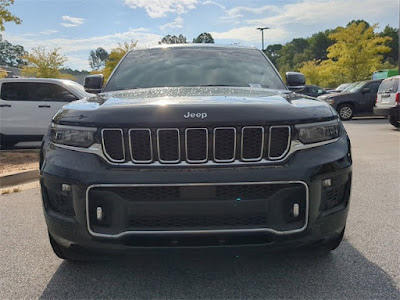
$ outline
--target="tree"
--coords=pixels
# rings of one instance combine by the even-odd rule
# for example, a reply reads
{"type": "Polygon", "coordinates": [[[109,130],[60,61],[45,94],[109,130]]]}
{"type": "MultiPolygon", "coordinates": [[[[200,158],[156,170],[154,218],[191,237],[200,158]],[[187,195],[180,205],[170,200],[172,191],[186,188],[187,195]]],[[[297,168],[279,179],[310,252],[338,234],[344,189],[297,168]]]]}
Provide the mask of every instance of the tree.
{"type": "Polygon", "coordinates": [[[112,49],[110,54],[107,60],[106,59],[105,67],[102,73],[103,73],[105,80],[109,80],[108,79],[112,72],[119,62],[127,52],[135,48],[137,44],[136,40],[135,43],[132,39],[130,42],[125,42],[122,44],[118,43],[118,47],[112,49]]]}
{"type": "Polygon", "coordinates": [[[384,62],[387,62],[393,65],[398,64],[399,62],[399,29],[391,27],[387,25],[384,29],[379,35],[383,37],[387,36],[393,38],[390,40],[386,41],[385,45],[392,49],[388,52],[384,54],[383,58],[384,62]]]}
{"type": "Polygon", "coordinates": [[[335,42],[329,38],[329,34],[333,33],[333,30],[327,30],[324,32],[320,32],[313,34],[308,40],[309,46],[308,50],[309,48],[311,52],[311,58],[319,60],[323,60],[327,59],[327,48],[335,42]]]}
{"type": "Polygon", "coordinates": [[[279,52],[282,48],[283,46],[280,44],[274,44],[272,45],[268,45],[264,52],[274,65],[276,65],[276,60],[279,56],[279,52]]]}
{"type": "Polygon", "coordinates": [[[373,72],[381,67],[383,56],[380,54],[389,52],[390,48],[384,44],[392,38],[388,37],[382,37],[373,32],[377,28],[377,24],[370,26],[366,23],[358,23],[354,22],[349,26],[340,30],[330,35],[331,39],[335,40],[334,44],[328,48],[328,53],[329,65],[335,65],[344,70],[346,79],[350,82],[353,82],[369,78],[373,72]]]}
{"type": "Polygon", "coordinates": [[[89,60],[89,64],[93,71],[94,70],[100,70],[100,69],[105,67],[105,63],[109,55],[108,53],[104,48],[100,47],[95,50],[91,50],[90,53],[89,60]]]}
{"type": "Polygon", "coordinates": [[[0,31],[4,31],[5,29],[4,24],[8,22],[13,22],[16,24],[21,24],[22,22],[22,20],[14,15],[9,11],[7,7],[8,7],[13,4],[14,4],[14,0],[0,0],[0,31]]]}
{"type": "Polygon", "coordinates": [[[172,35],[174,36],[169,35],[165,36],[159,43],[160,44],[182,44],[187,43],[187,38],[181,34],[178,36],[172,35]]]}
{"type": "Polygon", "coordinates": [[[199,37],[193,39],[193,43],[214,43],[214,40],[211,34],[206,32],[202,33],[198,36],[199,37]]]}
{"type": "Polygon", "coordinates": [[[33,48],[31,53],[26,54],[23,58],[27,61],[27,65],[22,68],[22,75],[29,77],[52,78],[62,78],[73,79],[74,77],[68,74],[61,74],[60,69],[67,60],[67,58],[59,53],[59,48],[47,51],[44,47],[38,46],[40,47],[33,48]]]}
{"type": "Polygon", "coordinates": [[[366,25],[365,26],[366,29],[371,27],[369,23],[366,21],[362,19],[358,19],[360,20],[353,20],[349,22],[346,26],[346,28],[347,28],[352,25],[354,24],[358,25],[362,23],[366,25]]]}
{"type": "Polygon", "coordinates": [[[3,68],[0,68],[0,79],[2,79],[6,77],[7,75],[6,69],[5,71],[3,68]]]}
{"type": "Polygon", "coordinates": [[[328,52],[326,60],[314,60],[304,63],[299,70],[305,74],[309,84],[315,84],[332,87],[344,82],[354,82],[364,80],[370,78],[372,73],[384,66],[388,67],[388,64],[382,65],[383,54],[390,51],[389,47],[385,45],[392,38],[374,33],[377,24],[370,26],[366,23],[360,22],[351,22],[347,28],[339,28],[328,37],[335,42],[327,50],[328,52]]]}
{"type": "Polygon", "coordinates": [[[19,45],[13,45],[6,40],[3,40],[1,34],[0,37],[0,65],[8,66],[13,67],[19,67],[24,65],[25,63],[22,57],[28,53],[25,51],[23,46],[19,45]]]}

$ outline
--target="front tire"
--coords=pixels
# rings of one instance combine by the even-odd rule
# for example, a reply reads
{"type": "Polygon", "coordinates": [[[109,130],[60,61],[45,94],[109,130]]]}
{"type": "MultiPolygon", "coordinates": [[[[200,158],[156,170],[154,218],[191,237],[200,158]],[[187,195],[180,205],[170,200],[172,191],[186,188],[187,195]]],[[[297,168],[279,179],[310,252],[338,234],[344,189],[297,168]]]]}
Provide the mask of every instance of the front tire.
{"type": "Polygon", "coordinates": [[[346,121],[350,120],[353,118],[354,112],[353,106],[349,104],[343,104],[339,106],[337,110],[341,120],[346,121]]]}

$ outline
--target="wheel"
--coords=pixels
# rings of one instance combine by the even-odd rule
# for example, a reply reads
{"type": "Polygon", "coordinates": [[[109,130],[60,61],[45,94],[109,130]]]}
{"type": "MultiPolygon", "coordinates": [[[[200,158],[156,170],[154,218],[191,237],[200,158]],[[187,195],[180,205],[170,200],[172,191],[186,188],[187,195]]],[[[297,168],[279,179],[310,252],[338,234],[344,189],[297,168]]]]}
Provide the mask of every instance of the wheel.
{"type": "Polygon", "coordinates": [[[399,119],[397,118],[395,118],[394,114],[390,114],[389,116],[389,120],[390,124],[397,128],[400,128],[400,126],[399,119]]]}
{"type": "Polygon", "coordinates": [[[339,114],[341,120],[345,121],[350,120],[353,118],[354,111],[353,110],[353,106],[349,104],[343,104],[339,106],[337,110],[339,114]]]}
{"type": "Polygon", "coordinates": [[[49,232],[49,240],[54,253],[56,254],[56,256],[62,259],[69,261],[76,262],[83,261],[87,261],[89,260],[89,256],[82,252],[80,252],[70,248],[67,248],[57,243],[54,239],[49,232]]]}

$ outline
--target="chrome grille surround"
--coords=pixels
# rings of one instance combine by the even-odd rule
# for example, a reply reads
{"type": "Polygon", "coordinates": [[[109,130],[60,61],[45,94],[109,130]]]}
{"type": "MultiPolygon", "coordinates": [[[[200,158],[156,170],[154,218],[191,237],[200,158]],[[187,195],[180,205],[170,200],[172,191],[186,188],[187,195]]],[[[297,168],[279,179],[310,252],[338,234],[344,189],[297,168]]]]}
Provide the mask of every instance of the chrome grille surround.
{"type": "Polygon", "coordinates": [[[101,130],[101,132],[102,148],[105,156],[106,156],[108,160],[114,163],[118,163],[125,162],[126,157],[125,153],[124,136],[123,130],[119,128],[105,128],[101,130]],[[108,132],[106,131],[117,131],[121,133],[121,148],[122,146],[123,159],[113,159],[107,152],[104,136],[104,132],[108,132]]]}
{"type": "Polygon", "coordinates": [[[236,128],[234,127],[215,127],[213,131],[213,157],[215,162],[222,163],[229,163],[234,161],[236,157],[236,135],[237,137],[236,128]],[[216,154],[216,132],[220,130],[232,130],[234,134],[234,141],[233,154],[231,159],[217,159],[216,154]]]}
{"type": "Polygon", "coordinates": [[[133,129],[129,129],[128,133],[129,141],[129,146],[131,158],[134,163],[149,163],[153,162],[154,157],[153,156],[153,149],[152,138],[152,134],[150,129],[138,128],[131,128],[133,129]],[[151,158],[148,160],[135,160],[134,157],[132,149],[132,145],[131,132],[133,132],[134,131],[146,131],[149,133],[150,145],[149,153],[151,158]]]}
{"type": "Polygon", "coordinates": [[[259,161],[263,158],[264,152],[264,148],[265,148],[264,144],[265,136],[265,131],[263,126],[245,126],[242,128],[241,135],[241,160],[247,162],[254,162],[259,161]],[[247,129],[261,129],[262,131],[262,135],[260,156],[255,158],[245,158],[244,155],[244,139],[245,135],[244,131],[247,129]]]}
{"type": "Polygon", "coordinates": [[[209,143],[208,139],[209,139],[208,133],[208,129],[206,128],[186,128],[185,131],[185,143],[186,161],[189,163],[205,163],[208,161],[209,143]],[[206,139],[205,143],[206,147],[206,151],[205,153],[206,155],[204,159],[202,160],[192,160],[189,158],[188,143],[188,132],[190,131],[194,131],[197,130],[204,130],[206,134],[205,140],[206,139]]]}
{"type": "Polygon", "coordinates": [[[302,232],[307,228],[309,221],[309,186],[303,181],[268,181],[266,182],[238,182],[216,183],[191,183],[157,184],[95,184],[88,187],[86,191],[86,197],[85,201],[86,209],[86,224],[88,231],[92,236],[104,238],[120,238],[131,234],[142,235],[176,235],[212,233],[244,233],[263,232],[272,233],[278,235],[288,235],[302,232]],[[143,186],[147,187],[174,186],[190,186],[219,185],[254,185],[257,184],[300,184],[304,186],[305,190],[305,198],[306,204],[304,222],[303,227],[292,230],[284,231],[278,231],[271,228],[267,228],[233,229],[200,230],[165,230],[161,231],[153,230],[142,230],[134,231],[136,230],[125,231],[115,234],[106,234],[95,232],[91,229],[91,226],[89,212],[89,193],[92,188],[101,187],[136,187],[143,186]]]}
{"type": "Polygon", "coordinates": [[[279,160],[285,157],[288,153],[290,148],[291,134],[291,127],[287,125],[285,126],[271,126],[269,129],[268,151],[268,158],[271,160],[279,160]],[[284,152],[279,156],[272,156],[270,155],[272,143],[272,137],[273,139],[272,133],[273,129],[277,129],[278,128],[286,128],[288,131],[288,137],[287,146],[284,152]]]}
{"type": "Polygon", "coordinates": [[[158,159],[161,163],[170,164],[175,164],[180,162],[181,160],[181,152],[180,137],[180,133],[179,129],[175,128],[161,128],[157,129],[157,147],[158,159]],[[162,145],[160,143],[160,132],[164,132],[162,131],[176,131],[177,133],[177,146],[178,150],[177,155],[178,153],[178,158],[175,160],[163,160],[161,157],[161,153],[160,149],[162,145]]]}

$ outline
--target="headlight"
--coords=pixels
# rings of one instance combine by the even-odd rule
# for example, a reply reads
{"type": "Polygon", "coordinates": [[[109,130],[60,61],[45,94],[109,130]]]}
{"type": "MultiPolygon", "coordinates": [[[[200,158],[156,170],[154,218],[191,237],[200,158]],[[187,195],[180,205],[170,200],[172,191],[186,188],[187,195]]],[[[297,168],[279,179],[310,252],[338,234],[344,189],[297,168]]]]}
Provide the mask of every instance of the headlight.
{"type": "Polygon", "coordinates": [[[94,143],[94,135],[98,128],[83,127],[67,126],[52,124],[51,127],[51,140],[53,143],[66,145],[86,148],[90,146],[94,143]]]}
{"type": "Polygon", "coordinates": [[[299,135],[299,139],[302,143],[307,144],[316,143],[326,141],[333,139],[338,138],[340,134],[340,127],[339,122],[336,120],[332,121],[320,123],[308,124],[296,125],[296,129],[298,130],[299,135]]]}

